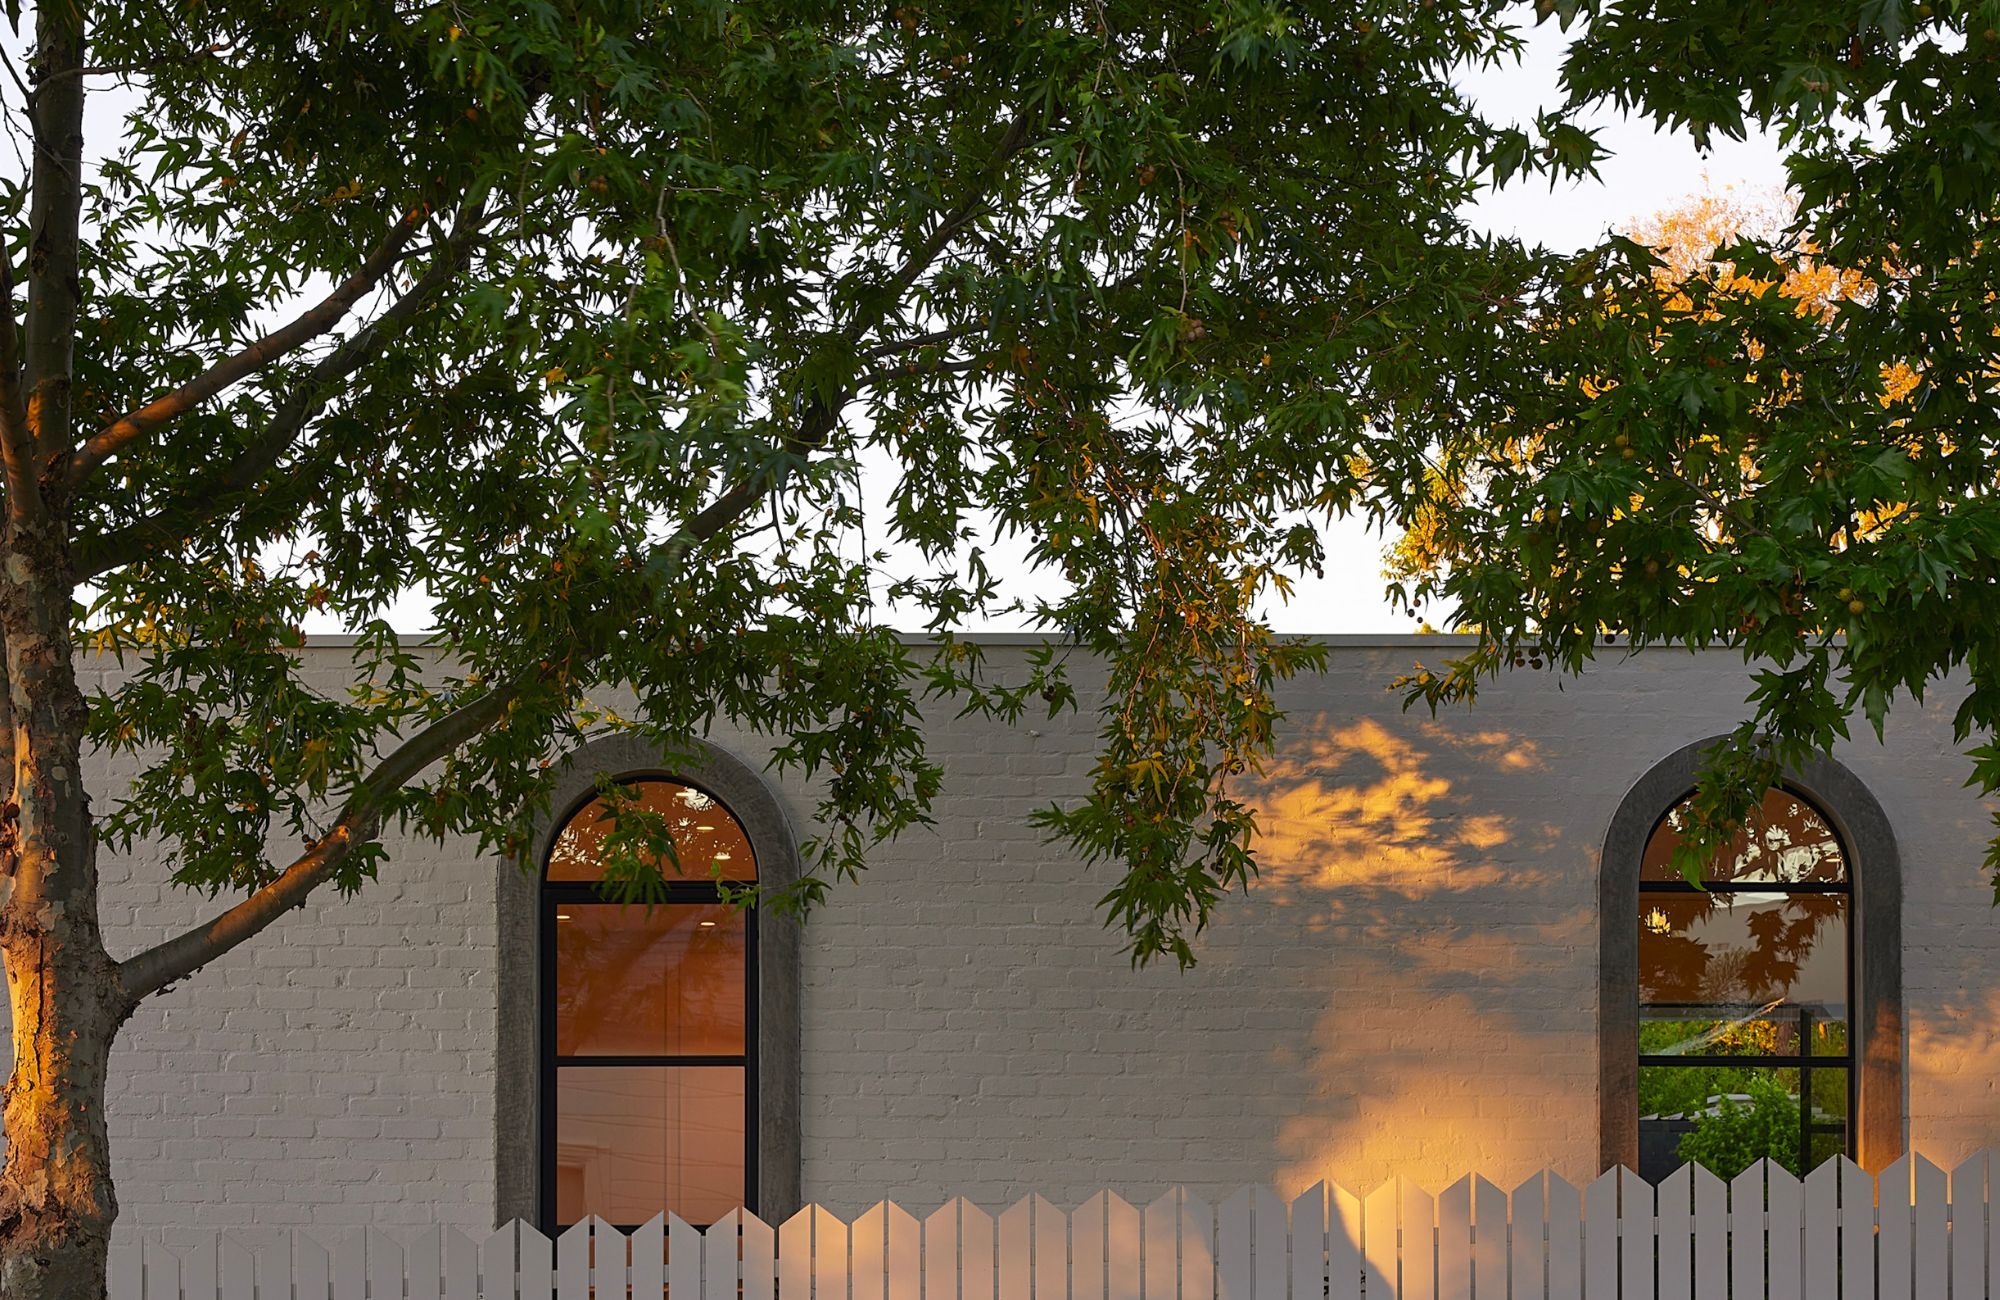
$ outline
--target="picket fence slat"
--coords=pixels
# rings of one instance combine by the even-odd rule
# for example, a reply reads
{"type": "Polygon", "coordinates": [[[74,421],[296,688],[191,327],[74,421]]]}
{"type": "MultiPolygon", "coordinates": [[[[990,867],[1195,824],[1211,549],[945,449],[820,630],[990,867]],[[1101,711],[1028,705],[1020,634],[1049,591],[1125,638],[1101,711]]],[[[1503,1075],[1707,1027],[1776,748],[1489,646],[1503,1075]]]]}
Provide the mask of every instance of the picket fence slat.
{"type": "Polygon", "coordinates": [[[348,1230],[328,1244],[308,1231],[219,1232],[166,1242],[122,1233],[109,1255],[108,1300],[1723,1300],[1994,1300],[2000,1240],[1991,1205],[2000,1173],[1991,1152],[1979,1152],[1948,1171],[1919,1155],[1904,1156],[1875,1177],[1841,1157],[1800,1178],[1762,1159],[1728,1182],[1697,1166],[1678,1169],[1655,1188],[1629,1170],[1612,1169],[1581,1190],[1551,1172],[1534,1175],[1509,1192],[1479,1176],[1462,1177],[1438,1194],[1397,1178],[1361,1196],[1335,1183],[1314,1183],[1287,1202],[1268,1188],[1243,1188],[1214,1205],[1184,1187],[1170,1189],[1142,1209],[1106,1190],[1071,1210],[1033,1193],[994,1216],[960,1197],[920,1219],[891,1200],[876,1203],[849,1223],[822,1206],[808,1206],[775,1229],[751,1213],[732,1210],[705,1231],[667,1213],[626,1234],[592,1217],[551,1238],[520,1222],[476,1239],[453,1227],[348,1230]]]}
{"type": "Polygon", "coordinates": [[[1616,1297],[1618,1290],[1618,1169],[1611,1169],[1602,1174],[1585,1189],[1583,1286],[1584,1294],[1594,1300],[1600,1297],[1616,1297]]]}
{"type": "Polygon", "coordinates": [[[997,1221],[999,1252],[998,1300],[1031,1300],[1033,1283],[1032,1266],[1032,1212],[1030,1200],[1024,1198],[1002,1212],[997,1221]]]}
{"type": "MultiPolygon", "coordinates": [[[[1338,1185],[1327,1188],[1327,1208],[1328,1294],[1332,1300],[1358,1300],[1362,1279],[1363,1201],[1353,1193],[1338,1185]]],[[[1295,1296],[1293,1300],[1310,1300],[1310,1294],[1304,1297],[1295,1296]]]]}
{"type": "MultiPolygon", "coordinates": [[[[741,1209],[728,1213],[711,1226],[703,1238],[701,1256],[702,1300],[736,1300],[741,1282],[739,1255],[741,1209]]],[[[632,1293],[634,1300],[650,1300],[661,1293],[660,1286],[663,1262],[658,1257],[663,1236],[661,1218],[657,1215],[633,1235],[632,1244],[632,1293]]]]}
{"type": "MultiPolygon", "coordinates": [[[[1099,1192],[1086,1200],[1070,1215],[1072,1300],[1103,1300],[1106,1288],[1106,1220],[1108,1193],[1099,1192]]],[[[913,1294],[910,1300],[918,1300],[913,1294]]]]}
{"type": "MultiPolygon", "coordinates": [[[[1178,1244],[1175,1238],[1177,1227],[1177,1209],[1174,1191],[1169,1191],[1147,1206],[1143,1212],[1144,1300],[1177,1300],[1178,1244]]],[[[1003,1295],[999,1300],[1013,1300],[1003,1295]]]]}
{"type": "Polygon", "coordinates": [[[107,1265],[107,1294],[122,1300],[143,1300],[143,1244],[135,1239],[126,1239],[114,1243],[110,1250],[107,1265]]]}
{"type": "MultiPolygon", "coordinates": [[[[1328,1294],[1327,1221],[1326,1184],[1322,1181],[1315,1183],[1293,1199],[1289,1207],[1290,1293],[1294,1300],[1308,1300],[1328,1294]]],[[[1282,1298],[1283,1290],[1273,1293],[1282,1298]]]]}
{"type": "Polygon", "coordinates": [[[1765,1296],[1765,1206],[1764,1161],[1754,1163],[1730,1180],[1729,1196],[1731,1300],[1762,1300],[1765,1296]]]}
{"type": "Polygon", "coordinates": [[[1951,1295],[1958,1298],[1977,1297],[1985,1299],[1986,1212],[1986,1153],[1980,1152],[1956,1167],[1950,1176],[1951,1295]]]}
{"type": "Polygon", "coordinates": [[[1546,1179],[1546,1205],[1548,1250],[1547,1267],[1547,1300],[1582,1300],[1582,1194],[1580,1190],[1552,1172],[1546,1179]]]}
{"type": "MultiPolygon", "coordinates": [[[[331,1264],[329,1253],[319,1243],[304,1235],[296,1235],[291,1252],[294,1290],[297,1300],[330,1300],[331,1264]]],[[[464,1289],[455,1293],[453,1300],[478,1300],[476,1253],[470,1255],[472,1267],[467,1273],[464,1289]]],[[[465,1250],[471,1250],[473,1244],[461,1234],[453,1234],[459,1236],[465,1250]]]]}
{"type": "MultiPolygon", "coordinates": [[[[363,1235],[351,1234],[335,1245],[331,1253],[332,1292],[334,1300],[365,1300],[366,1284],[366,1244],[363,1235]]],[[[187,1288],[190,1298],[195,1294],[196,1288],[191,1286],[187,1288]]],[[[208,1294],[213,1295],[211,1287],[208,1294]]]]}
{"type": "Polygon", "coordinates": [[[1437,1300],[1471,1300],[1471,1243],[1472,1221],[1471,1185],[1469,1176],[1460,1179],[1439,1195],[1436,1202],[1437,1224],[1437,1300]]]}
{"type": "MultiPolygon", "coordinates": [[[[253,1300],[254,1276],[254,1260],[252,1254],[242,1243],[231,1237],[225,1236],[218,1240],[219,1294],[222,1300],[253,1300]]],[[[400,1277],[397,1284],[400,1298],[400,1277]]]]}
{"type": "Polygon", "coordinates": [[[814,1207],[806,1207],[793,1215],[777,1228],[776,1273],[777,1294],[787,1300],[809,1298],[812,1279],[812,1231],[814,1207]]]}
{"type": "Polygon", "coordinates": [[[888,1282],[888,1300],[920,1300],[922,1279],[921,1270],[921,1227],[914,1216],[893,1201],[888,1204],[887,1258],[888,1282]]]}
{"type": "Polygon", "coordinates": [[[852,1248],[852,1300],[885,1300],[886,1286],[886,1248],[887,1202],[878,1202],[855,1220],[851,1228],[852,1248]]]}
{"type": "Polygon", "coordinates": [[[1913,1256],[1914,1228],[1912,1155],[1905,1154],[1887,1167],[1878,1178],[1877,1300],[1911,1300],[1913,1289],[1913,1256]]]}
{"type": "Polygon", "coordinates": [[[1915,1267],[1914,1300],[1947,1300],[1947,1230],[1948,1196],[1945,1172],[1940,1167],[1919,1155],[1913,1161],[1914,1183],[1913,1209],[1915,1230],[1912,1253],[1915,1267]]]}
{"type": "Polygon", "coordinates": [[[1691,1300],[1693,1272],[1694,1216],[1691,1166],[1683,1165],[1658,1185],[1655,1215],[1655,1234],[1658,1245],[1658,1294],[1659,1300],[1691,1300]]]}
{"type": "Polygon", "coordinates": [[[1142,1300],[1142,1217],[1138,1208],[1114,1193],[1105,1196],[1106,1300],[1142,1300]]]}
{"type": "Polygon", "coordinates": [[[1729,1270],[1728,1243],[1728,1186],[1716,1174],[1701,1166],[1689,1166],[1692,1174],[1694,1197],[1694,1229],[1696,1236],[1693,1253],[1694,1297],[1698,1300],[1727,1294],[1729,1270]]]}
{"type": "Polygon", "coordinates": [[[1362,1256],[1364,1261],[1362,1291],[1369,1300],[1374,1300],[1379,1295],[1394,1300],[1400,1296],[1400,1284],[1398,1224],[1398,1186],[1390,1181],[1371,1193],[1362,1202],[1362,1256]]]}
{"type": "Polygon", "coordinates": [[[1506,1297],[1508,1293],[1508,1211],[1506,1195],[1497,1185],[1476,1175],[1473,1181],[1474,1232],[1473,1276],[1474,1293],[1481,1298],[1506,1297]]]}
{"type": "MultiPolygon", "coordinates": [[[[444,1233],[444,1300],[480,1300],[480,1245],[457,1228],[445,1228],[444,1233]]],[[[298,1272],[300,1300],[312,1295],[312,1300],[326,1300],[326,1254],[310,1236],[298,1236],[292,1243],[292,1268],[298,1272]],[[309,1249],[318,1254],[318,1285],[306,1287],[306,1253],[309,1249]]]]}
{"type": "Polygon", "coordinates": [[[1546,1190],[1544,1174],[1537,1174],[1515,1188],[1510,1197],[1510,1250],[1509,1267],[1513,1300],[1542,1300],[1546,1293],[1546,1277],[1548,1261],[1545,1203],[1546,1190]]]}
{"type": "MultiPolygon", "coordinates": [[[[548,1239],[524,1224],[509,1224],[486,1234],[485,1242],[480,1242],[480,1300],[514,1300],[514,1283],[518,1277],[514,1269],[516,1258],[514,1254],[514,1230],[520,1227],[520,1236],[533,1236],[546,1246],[548,1239]]],[[[549,1293],[545,1273],[542,1297],[549,1293]]],[[[334,1294],[338,1300],[340,1284],[336,1279],[334,1294]]]]}
{"type": "Polygon", "coordinates": [[[772,1300],[776,1293],[778,1239],[776,1229],[755,1215],[745,1212],[741,1218],[741,1246],[742,1300],[772,1300]]]}
{"type": "Polygon", "coordinates": [[[1617,1171],[1619,1192],[1620,1294],[1623,1300],[1654,1300],[1655,1212],[1655,1195],[1653,1187],[1631,1170],[1620,1167],[1617,1171]]]}
{"type": "Polygon", "coordinates": [[[1039,1195],[1031,1197],[1034,1213],[1035,1267],[1035,1294],[1038,1300],[1069,1300],[1068,1281],[1069,1246],[1068,1235],[1068,1216],[1053,1203],[1039,1195]]]}

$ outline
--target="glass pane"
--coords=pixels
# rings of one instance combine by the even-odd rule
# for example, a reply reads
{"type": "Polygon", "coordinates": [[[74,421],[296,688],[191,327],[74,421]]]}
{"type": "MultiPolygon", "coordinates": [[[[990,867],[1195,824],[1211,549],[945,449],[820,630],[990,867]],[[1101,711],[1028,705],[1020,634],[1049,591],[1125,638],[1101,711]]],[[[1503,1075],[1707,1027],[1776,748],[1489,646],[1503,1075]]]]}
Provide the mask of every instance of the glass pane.
{"type": "Polygon", "coordinates": [[[1837,1006],[1822,1005],[1705,1004],[1690,1006],[1667,1004],[1640,1008],[1640,1053],[1644,1056],[1810,1056],[1843,1057],[1847,1054],[1847,1027],[1837,1006]]]}
{"type": "Polygon", "coordinates": [[[555,915],[556,1035],[559,1055],[736,1055],[745,1052],[747,916],[721,904],[664,904],[552,903],[555,915]]]}
{"type": "MultiPolygon", "coordinates": [[[[716,871],[727,880],[747,881],[756,879],[754,855],[742,826],[726,808],[701,790],[667,781],[633,781],[628,788],[638,797],[625,806],[639,814],[628,819],[627,833],[643,842],[647,833],[658,829],[671,839],[679,864],[660,853],[656,864],[664,877],[706,880],[716,871]]],[[[547,876],[552,881],[594,881],[602,878],[606,836],[612,832],[615,823],[604,800],[595,798],[576,813],[557,836],[548,861],[547,876]]]]}
{"type": "Polygon", "coordinates": [[[1800,1175],[1823,1160],[1846,1151],[1847,1071],[1839,1066],[1809,1069],[1810,1115],[1802,1115],[1801,1069],[1747,1066],[1642,1066],[1639,1073],[1640,1174],[1655,1183],[1684,1163],[1698,1163],[1725,1179],[1741,1172],[1757,1159],[1767,1157],[1800,1175]]]}
{"type": "Polygon", "coordinates": [[[620,1225],[638,1225],[664,1209],[698,1225],[710,1224],[743,1202],[745,1151],[745,1071],[737,1067],[559,1068],[556,1083],[556,1208],[558,1223],[567,1226],[592,1213],[620,1225]]]}
{"type": "Polygon", "coordinates": [[[1836,894],[1745,893],[1654,893],[1641,895],[1638,942],[1642,1052],[1656,1054],[1844,1054],[1847,1047],[1847,896],[1836,894]]]}
{"type": "MultiPolygon", "coordinates": [[[[1847,880],[1845,862],[1837,837],[1823,815],[1803,797],[1775,787],[1767,793],[1761,807],[1703,876],[1709,881],[1736,883],[1833,883],[1847,880]]],[[[1641,880],[1677,881],[1683,878],[1672,868],[1671,856],[1680,839],[1680,825],[1688,801],[1684,800],[1663,819],[1648,841],[1642,863],[1641,880]]]]}

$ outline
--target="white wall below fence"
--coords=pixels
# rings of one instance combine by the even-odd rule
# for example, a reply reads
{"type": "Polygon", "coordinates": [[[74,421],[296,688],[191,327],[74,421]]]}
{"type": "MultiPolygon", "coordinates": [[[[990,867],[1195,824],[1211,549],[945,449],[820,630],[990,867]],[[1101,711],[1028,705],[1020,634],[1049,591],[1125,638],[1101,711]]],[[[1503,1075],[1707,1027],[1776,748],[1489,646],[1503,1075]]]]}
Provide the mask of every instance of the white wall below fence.
{"type": "Polygon", "coordinates": [[[450,1228],[400,1237],[375,1228],[327,1249],[306,1233],[252,1245],[225,1232],[191,1250],[127,1241],[116,1251],[110,1300],[646,1300],[1297,1300],[1988,1300],[2000,1275],[2000,1225],[1991,1224],[1988,1177],[2000,1169],[1982,1153],[1950,1172],[1906,1156],[1876,1181],[1846,1160],[1824,1164],[1802,1181],[1763,1161],[1728,1183],[1686,1166],[1654,1189],[1627,1171],[1612,1171],[1581,1190],[1548,1173],[1508,1191],[1482,1178],[1464,1177],[1436,1196],[1398,1179],[1362,1197],[1317,1183],[1288,1203],[1267,1188],[1241,1189],[1216,1207],[1178,1188],[1143,1208],[1101,1191],[1070,1212],[1037,1195],[992,1216],[960,1199],[921,1218],[886,1202],[848,1222],[812,1206],[777,1227],[735,1212],[703,1233],[677,1218],[657,1218],[628,1236],[596,1220],[576,1226],[554,1241],[519,1223],[477,1239],[450,1228]]]}

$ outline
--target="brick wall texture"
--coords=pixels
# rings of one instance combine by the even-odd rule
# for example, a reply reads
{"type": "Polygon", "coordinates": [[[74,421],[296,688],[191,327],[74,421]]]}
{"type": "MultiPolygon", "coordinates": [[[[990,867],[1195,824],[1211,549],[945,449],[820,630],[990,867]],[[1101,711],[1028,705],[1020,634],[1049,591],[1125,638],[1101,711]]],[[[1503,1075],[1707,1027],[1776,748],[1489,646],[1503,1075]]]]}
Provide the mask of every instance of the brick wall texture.
{"type": "MultiPolygon", "coordinates": [[[[1621,797],[1661,757],[1737,722],[1749,681],[1738,659],[1664,651],[1606,661],[1576,680],[1524,672],[1500,679],[1470,711],[1405,714],[1386,684],[1430,647],[1337,643],[1327,672],[1289,686],[1278,757],[1253,787],[1265,829],[1262,879],[1218,910],[1192,970],[1132,968],[1094,906],[1111,881],[1041,841],[1026,813],[1082,789],[1098,726],[1089,712],[1008,728],[939,714],[930,739],[948,774],[935,829],[908,834],[810,919],[804,950],[803,1146],[805,1194],[845,1214],[887,1195],[920,1208],[961,1192],[994,1207],[1034,1190],[1071,1204],[1103,1185],[1140,1199],[1180,1181],[1209,1194],[1249,1181],[1291,1192],[1325,1176],[1361,1189],[1397,1173],[1438,1186],[1470,1170],[1508,1184],[1545,1165],[1583,1179],[1596,1163],[1596,873],[1605,830],[1621,797]]],[[[395,842],[381,880],[353,899],[322,898],[141,1010],[122,1036],[111,1114],[124,1230],[442,1224],[474,1228],[494,1221],[496,1144],[532,1140],[495,1126],[496,1013],[502,968],[527,957],[499,950],[495,866],[466,846],[395,842]]],[[[1894,710],[1885,744],[1863,733],[1836,753],[1888,810],[1904,861],[1909,1139],[1943,1162],[2000,1137],[2000,920],[1979,864],[1991,825],[1950,737],[1952,690],[1894,710]]],[[[108,941],[121,956],[197,922],[220,904],[166,883],[160,855],[142,846],[102,856],[108,941]]],[[[132,770],[106,762],[90,773],[101,806],[117,796],[132,770]]],[[[344,649],[321,646],[329,690],[344,677],[344,649]]],[[[809,794],[779,784],[780,797],[803,826],[809,794]]],[[[760,766],[760,749],[718,735],[714,740],[760,766]]]]}

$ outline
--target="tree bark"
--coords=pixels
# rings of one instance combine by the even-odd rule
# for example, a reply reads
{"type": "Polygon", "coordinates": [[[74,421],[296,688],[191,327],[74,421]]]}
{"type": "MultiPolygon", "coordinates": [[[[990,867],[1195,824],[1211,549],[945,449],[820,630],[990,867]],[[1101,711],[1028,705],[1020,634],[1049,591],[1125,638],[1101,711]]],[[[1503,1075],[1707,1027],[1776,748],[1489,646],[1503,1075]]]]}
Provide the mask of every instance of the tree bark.
{"type": "Polygon", "coordinates": [[[6,520],[0,539],[0,639],[4,639],[0,805],[0,951],[9,990],[13,1061],[0,1098],[7,1148],[0,1174],[0,1296],[10,1300],[103,1300],[110,1230],[116,1214],[104,1105],[110,1047],[130,1008],[117,968],[104,949],[99,922],[95,832],[80,766],[88,710],[75,671],[70,621],[74,579],[68,544],[73,357],[78,302],[82,148],[84,31],[81,5],[40,6],[31,76],[40,85],[33,104],[35,158],[29,234],[28,313],[22,336],[22,420],[5,428],[6,520]]]}
{"type": "Polygon", "coordinates": [[[8,1149],[0,1173],[0,1295],[10,1300],[102,1300],[110,1231],[116,1214],[104,1107],[110,1047],[130,1008],[117,968],[104,949],[99,921],[95,832],[82,779],[81,757],[87,707],[75,673],[69,624],[71,587],[61,541],[10,527],[0,577],[0,631],[4,631],[12,752],[12,799],[0,807],[0,944],[10,995],[13,1064],[0,1098],[8,1149]]]}

